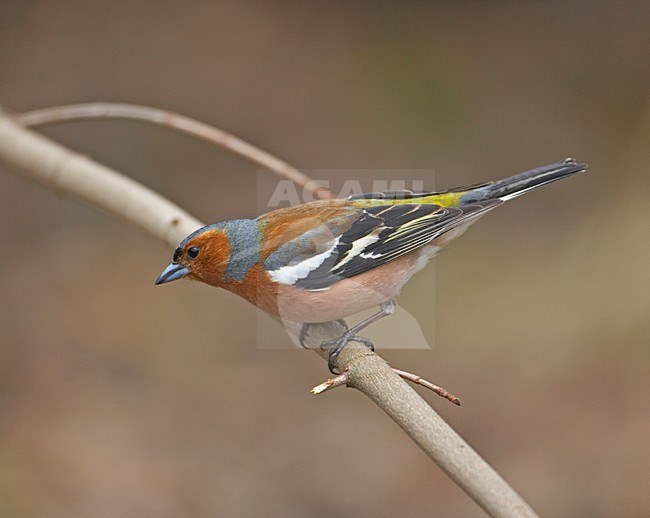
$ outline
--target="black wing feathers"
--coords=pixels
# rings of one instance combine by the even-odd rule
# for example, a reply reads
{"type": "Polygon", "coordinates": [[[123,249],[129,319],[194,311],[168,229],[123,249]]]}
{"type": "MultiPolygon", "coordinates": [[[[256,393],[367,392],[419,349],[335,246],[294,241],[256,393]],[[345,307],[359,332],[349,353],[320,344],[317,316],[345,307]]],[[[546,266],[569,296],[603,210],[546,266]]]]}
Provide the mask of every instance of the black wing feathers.
{"type": "Polygon", "coordinates": [[[296,281],[295,285],[310,290],[324,289],[343,278],[349,278],[391,261],[428,243],[434,239],[501,203],[498,199],[485,202],[446,208],[431,204],[413,204],[383,205],[366,208],[348,230],[340,236],[337,244],[332,253],[320,266],[313,270],[305,277],[296,281]]]}

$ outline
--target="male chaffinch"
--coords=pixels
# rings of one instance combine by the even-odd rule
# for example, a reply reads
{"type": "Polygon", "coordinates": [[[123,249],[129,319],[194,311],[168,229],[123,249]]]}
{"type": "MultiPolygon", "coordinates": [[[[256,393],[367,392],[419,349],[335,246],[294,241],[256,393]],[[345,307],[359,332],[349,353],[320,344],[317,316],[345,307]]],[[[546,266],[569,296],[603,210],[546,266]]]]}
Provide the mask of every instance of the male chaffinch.
{"type": "Polygon", "coordinates": [[[568,159],[518,174],[504,180],[439,192],[389,191],[358,195],[343,199],[320,200],[272,211],[253,219],[232,220],[208,225],[193,232],[183,240],[173,254],[173,259],[155,282],[160,284],[186,277],[231,291],[271,314],[297,323],[310,324],[342,319],[372,307],[381,306],[380,311],[351,329],[339,339],[326,345],[330,348],[330,368],[341,349],[359,330],[394,310],[394,299],[412,275],[424,267],[440,248],[464,232],[470,224],[505,201],[548,183],[584,171],[588,166],[568,159]]]}

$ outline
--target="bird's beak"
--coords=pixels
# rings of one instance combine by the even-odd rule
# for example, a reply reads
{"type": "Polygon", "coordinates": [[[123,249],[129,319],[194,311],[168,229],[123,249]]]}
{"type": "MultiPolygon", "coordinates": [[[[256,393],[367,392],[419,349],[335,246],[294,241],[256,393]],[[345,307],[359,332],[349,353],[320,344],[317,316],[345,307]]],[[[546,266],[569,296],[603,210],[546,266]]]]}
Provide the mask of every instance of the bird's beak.
{"type": "Polygon", "coordinates": [[[155,282],[156,286],[157,285],[165,283],[180,279],[184,277],[189,273],[189,269],[183,265],[171,262],[164,270],[155,282]]]}

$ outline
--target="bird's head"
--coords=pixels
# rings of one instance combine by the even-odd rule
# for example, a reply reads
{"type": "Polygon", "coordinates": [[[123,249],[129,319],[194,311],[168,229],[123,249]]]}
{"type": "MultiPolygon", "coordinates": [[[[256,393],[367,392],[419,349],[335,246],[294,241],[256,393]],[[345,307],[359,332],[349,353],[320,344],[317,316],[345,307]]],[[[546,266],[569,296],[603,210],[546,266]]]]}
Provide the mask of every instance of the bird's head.
{"type": "Polygon", "coordinates": [[[224,224],[215,224],[198,229],[183,240],[175,250],[172,261],[164,270],[154,284],[158,285],[180,279],[184,277],[201,281],[214,286],[220,286],[224,278],[224,273],[227,267],[230,255],[230,245],[224,224]]]}

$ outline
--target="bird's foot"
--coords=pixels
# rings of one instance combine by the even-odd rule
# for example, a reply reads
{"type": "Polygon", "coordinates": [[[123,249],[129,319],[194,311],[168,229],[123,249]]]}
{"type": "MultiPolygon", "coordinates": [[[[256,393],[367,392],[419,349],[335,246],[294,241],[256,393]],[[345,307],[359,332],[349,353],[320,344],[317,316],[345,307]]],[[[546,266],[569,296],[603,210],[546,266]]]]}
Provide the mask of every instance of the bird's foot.
{"type": "Polygon", "coordinates": [[[335,374],[339,374],[336,370],[335,362],[342,349],[351,341],[360,343],[368,347],[372,351],[374,351],[374,345],[372,341],[367,338],[355,334],[354,330],[348,330],[348,331],[336,339],[323,342],[320,346],[322,350],[326,350],[329,352],[328,361],[328,367],[331,373],[335,374]]]}
{"type": "MultiPolygon", "coordinates": [[[[351,341],[355,341],[365,345],[374,351],[374,346],[372,341],[366,338],[357,335],[358,332],[379,320],[393,313],[396,308],[396,302],[392,299],[388,299],[380,305],[380,310],[351,328],[349,328],[343,319],[338,321],[347,331],[338,338],[333,340],[324,341],[321,345],[321,350],[329,350],[328,367],[333,374],[337,374],[334,364],[338,356],[347,343],[351,341]]],[[[298,338],[302,346],[307,349],[306,340],[311,324],[303,324],[298,338]]]]}

